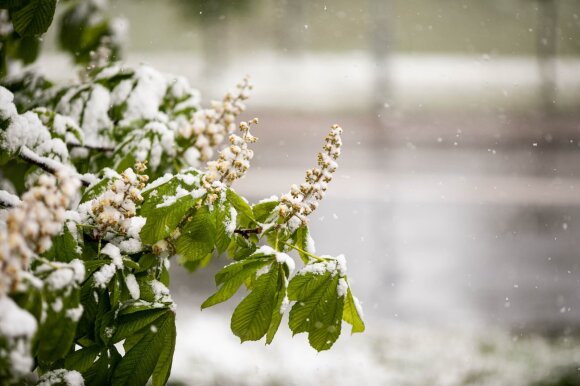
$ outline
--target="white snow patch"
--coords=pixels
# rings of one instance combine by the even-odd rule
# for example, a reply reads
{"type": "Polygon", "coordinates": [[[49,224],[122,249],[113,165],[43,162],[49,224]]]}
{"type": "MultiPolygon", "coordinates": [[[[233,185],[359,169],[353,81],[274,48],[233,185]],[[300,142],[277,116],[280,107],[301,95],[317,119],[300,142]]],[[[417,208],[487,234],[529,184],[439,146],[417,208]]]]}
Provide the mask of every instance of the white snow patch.
{"type": "Polygon", "coordinates": [[[95,288],[105,288],[115,274],[116,270],[116,266],[112,263],[108,264],[102,266],[98,271],[94,273],[93,277],[94,283],[95,288]]]}
{"type": "Polygon", "coordinates": [[[268,198],[265,198],[259,201],[258,200],[258,204],[270,202],[280,201],[279,200],[278,196],[274,195],[273,195],[268,198]]]}
{"type": "Polygon", "coordinates": [[[226,219],[225,226],[226,233],[230,236],[233,234],[236,228],[237,217],[237,213],[236,209],[232,206],[233,207],[230,207],[229,215],[229,219],[226,219]]]}
{"type": "Polygon", "coordinates": [[[75,322],[79,321],[83,313],[84,309],[82,305],[78,305],[77,307],[70,309],[69,308],[66,312],[66,317],[70,319],[75,322]]]}
{"type": "Polygon", "coordinates": [[[295,262],[290,256],[285,253],[281,252],[277,252],[275,253],[276,259],[276,261],[281,264],[286,264],[291,274],[294,271],[295,267],[295,262]]]}
{"type": "Polygon", "coordinates": [[[129,218],[125,220],[124,225],[125,230],[128,236],[135,239],[140,239],[139,235],[142,229],[146,222],[146,218],[139,216],[135,216],[129,218]]]}
{"type": "Polygon", "coordinates": [[[63,303],[61,298],[56,298],[52,305],[52,308],[54,312],[59,313],[62,309],[63,307],[63,303]]]}
{"type": "Polygon", "coordinates": [[[127,254],[133,254],[137,253],[141,251],[143,247],[141,241],[133,238],[130,239],[121,241],[119,244],[119,249],[123,252],[127,254]]]}
{"type": "Polygon", "coordinates": [[[140,289],[135,277],[133,274],[130,274],[126,276],[125,281],[128,289],[132,298],[135,300],[139,299],[140,295],[140,289]]]}
{"type": "Polygon", "coordinates": [[[123,263],[120,248],[109,242],[106,246],[101,249],[101,253],[108,256],[112,259],[113,263],[118,269],[122,269],[123,267],[123,263]]]}
{"type": "Polygon", "coordinates": [[[347,281],[343,278],[341,277],[338,282],[337,291],[338,296],[341,297],[345,297],[347,294],[348,290],[348,286],[347,281]]]}

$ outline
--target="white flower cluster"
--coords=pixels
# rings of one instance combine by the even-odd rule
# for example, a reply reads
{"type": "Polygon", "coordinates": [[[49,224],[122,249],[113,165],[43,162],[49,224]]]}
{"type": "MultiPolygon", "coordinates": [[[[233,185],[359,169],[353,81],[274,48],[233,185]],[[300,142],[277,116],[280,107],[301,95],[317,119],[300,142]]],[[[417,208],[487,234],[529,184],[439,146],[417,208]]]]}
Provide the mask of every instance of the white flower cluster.
{"type": "MultiPolygon", "coordinates": [[[[83,204],[79,208],[80,212],[84,215],[83,224],[94,227],[92,233],[94,238],[110,241],[117,245],[124,253],[138,253],[142,248],[139,233],[145,223],[146,219],[136,215],[137,207],[144,200],[140,193],[148,179],[148,175],[134,173],[133,169],[128,168],[119,176],[114,176],[109,185],[108,189],[96,198],[83,204]]],[[[135,168],[138,173],[144,172],[146,168],[144,163],[138,163],[135,168]]]]}
{"type": "Polygon", "coordinates": [[[62,171],[55,176],[43,174],[38,178],[37,185],[23,195],[21,205],[13,209],[7,214],[5,231],[0,231],[0,296],[14,289],[18,283],[21,271],[25,270],[32,259],[36,256],[48,250],[52,244],[52,237],[60,233],[64,224],[66,211],[77,191],[81,182],[62,171]]]}
{"type": "Polygon", "coordinates": [[[253,136],[250,132],[250,125],[259,123],[256,117],[248,123],[242,121],[239,126],[243,137],[233,134],[229,136],[230,146],[221,150],[218,159],[207,163],[207,171],[202,178],[202,187],[208,191],[208,201],[211,203],[217,199],[224,186],[223,185],[229,186],[236,180],[242,178],[250,167],[250,161],[253,157],[253,151],[248,148],[248,143],[253,143],[257,141],[257,137],[253,136]]]}
{"type": "Polygon", "coordinates": [[[338,166],[336,160],[340,155],[342,143],[341,136],[342,132],[342,128],[335,124],[325,138],[325,144],[323,147],[323,151],[318,154],[318,166],[314,168],[307,170],[306,175],[305,182],[298,186],[294,184],[291,187],[290,192],[281,196],[278,211],[279,216],[284,219],[291,229],[295,229],[308,222],[307,216],[311,213],[318,207],[318,203],[324,196],[327,189],[327,185],[332,179],[332,174],[336,171],[338,166]]]}
{"type": "Polygon", "coordinates": [[[248,78],[244,78],[236,87],[235,91],[227,93],[222,101],[212,101],[212,107],[195,112],[189,125],[185,125],[180,128],[178,132],[179,136],[194,141],[193,146],[187,149],[183,155],[184,160],[191,166],[197,166],[200,161],[207,161],[213,157],[214,148],[221,144],[227,135],[232,133],[235,129],[235,118],[245,110],[245,105],[243,101],[249,98],[249,93],[253,86],[250,83],[248,78]]]}

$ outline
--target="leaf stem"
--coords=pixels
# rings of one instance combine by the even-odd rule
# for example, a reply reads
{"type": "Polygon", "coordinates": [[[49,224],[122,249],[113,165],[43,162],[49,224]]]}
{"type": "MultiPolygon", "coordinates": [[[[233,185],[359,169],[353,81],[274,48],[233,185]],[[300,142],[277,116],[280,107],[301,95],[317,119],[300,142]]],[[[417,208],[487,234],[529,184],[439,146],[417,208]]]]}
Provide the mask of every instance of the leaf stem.
{"type": "Polygon", "coordinates": [[[325,262],[327,260],[323,258],[318,256],[317,256],[302,249],[293,244],[287,243],[289,242],[285,242],[286,245],[314,259],[321,262],[325,262]]]}

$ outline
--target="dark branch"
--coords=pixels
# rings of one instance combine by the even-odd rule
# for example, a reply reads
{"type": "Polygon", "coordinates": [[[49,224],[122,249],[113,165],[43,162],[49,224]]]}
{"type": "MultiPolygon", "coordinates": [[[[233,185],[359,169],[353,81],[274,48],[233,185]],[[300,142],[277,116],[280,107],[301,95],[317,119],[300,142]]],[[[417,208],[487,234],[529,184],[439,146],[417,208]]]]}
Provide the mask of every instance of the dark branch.
{"type": "Polygon", "coordinates": [[[96,146],[84,144],[72,143],[66,143],[66,145],[72,148],[84,148],[90,150],[100,151],[107,152],[111,152],[115,150],[114,148],[101,146],[96,146]]]}
{"type": "Polygon", "coordinates": [[[258,228],[250,229],[236,229],[235,228],[234,233],[242,235],[243,237],[247,239],[252,234],[259,234],[262,232],[262,228],[260,227],[256,227],[258,228]]]}

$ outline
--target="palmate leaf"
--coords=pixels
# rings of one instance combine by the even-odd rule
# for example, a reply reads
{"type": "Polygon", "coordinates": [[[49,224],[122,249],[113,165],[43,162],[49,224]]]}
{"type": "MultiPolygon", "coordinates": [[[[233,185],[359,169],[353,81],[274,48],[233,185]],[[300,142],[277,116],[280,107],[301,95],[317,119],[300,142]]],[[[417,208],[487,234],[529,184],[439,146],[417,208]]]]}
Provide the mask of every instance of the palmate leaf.
{"type": "Polygon", "coordinates": [[[234,334],[240,338],[242,342],[250,340],[260,340],[267,332],[270,327],[277,298],[277,290],[280,273],[276,263],[267,273],[262,275],[255,281],[253,291],[247,296],[242,301],[236,308],[232,316],[231,324],[231,328],[234,334]]]}
{"type": "Polygon", "coordinates": [[[138,341],[132,345],[120,362],[114,372],[112,381],[112,385],[125,385],[129,384],[144,385],[152,375],[152,384],[155,386],[160,385],[164,385],[169,377],[175,345],[176,334],[175,321],[175,315],[171,310],[159,318],[151,325],[155,328],[145,328],[138,341]]]}
{"type": "Polygon", "coordinates": [[[289,300],[296,301],[289,314],[289,327],[295,335],[307,331],[310,345],[318,351],[327,350],[334,344],[340,334],[344,302],[344,296],[339,296],[337,291],[339,280],[339,276],[330,272],[320,274],[308,273],[296,275],[290,282],[288,289],[289,300]]]}

